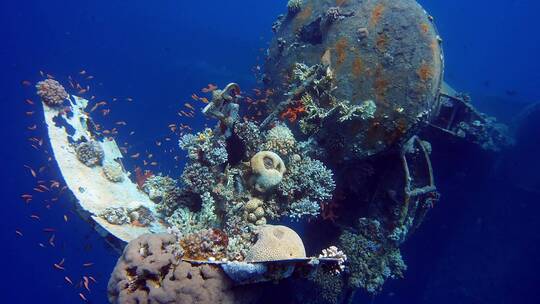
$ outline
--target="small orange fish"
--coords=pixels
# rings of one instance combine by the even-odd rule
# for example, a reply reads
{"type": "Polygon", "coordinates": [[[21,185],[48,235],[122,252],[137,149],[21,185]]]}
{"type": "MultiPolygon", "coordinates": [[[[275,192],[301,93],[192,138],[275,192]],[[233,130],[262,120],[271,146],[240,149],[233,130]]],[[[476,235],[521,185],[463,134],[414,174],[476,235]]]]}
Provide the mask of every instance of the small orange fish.
{"type": "Polygon", "coordinates": [[[23,86],[27,87],[31,86],[32,83],[30,81],[26,80],[22,80],[21,83],[23,86]]]}
{"type": "Polygon", "coordinates": [[[40,220],[40,217],[38,215],[32,214],[30,217],[33,219],[40,220]]]}
{"type": "Polygon", "coordinates": [[[196,101],[199,100],[199,96],[194,93],[191,95],[191,98],[196,101]]]}
{"type": "Polygon", "coordinates": [[[15,230],[15,232],[18,236],[22,237],[23,235],[23,233],[21,231],[17,230],[15,230]]]}
{"type": "Polygon", "coordinates": [[[95,263],[91,262],[86,262],[88,263],[84,263],[83,266],[84,267],[89,267],[93,265],[95,263]]]}
{"type": "Polygon", "coordinates": [[[194,111],[195,111],[195,108],[189,103],[185,103],[184,106],[194,111]]]}
{"type": "Polygon", "coordinates": [[[65,270],[65,268],[64,267],[60,265],[55,263],[54,265],[53,263],[53,267],[59,270],[65,270]]]}
{"type": "Polygon", "coordinates": [[[133,98],[129,97],[126,98],[127,101],[132,102],[133,100],[133,98]]]}
{"type": "Polygon", "coordinates": [[[46,74],[46,77],[50,79],[55,79],[55,77],[54,76],[50,74],[46,74]]]}
{"type": "Polygon", "coordinates": [[[82,95],[83,94],[87,93],[87,90],[85,89],[80,89],[78,92],[78,94],[82,95]]]}
{"type": "Polygon", "coordinates": [[[40,70],[39,72],[42,77],[45,77],[45,73],[44,72],[40,70]]]}
{"type": "Polygon", "coordinates": [[[25,102],[30,105],[34,105],[34,102],[30,99],[25,99],[25,102]]]}
{"type": "Polygon", "coordinates": [[[32,114],[36,113],[33,111],[28,111],[24,113],[28,116],[34,115],[32,114]]]}
{"type": "Polygon", "coordinates": [[[124,121],[119,121],[115,123],[117,124],[115,125],[123,125],[124,126],[128,124],[124,121]]]}
{"type": "Polygon", "coordinates": [[[208,84],[206,88],[201,89],[202,92],[204,93],[208,93],[213,91],[217,89],[217,86],[213,84],[209,83],[211,84],[208,84]]]}
{"type": "Polygon", "coordinates": [[[140,153],[137,153],[130,156],[130,157],[134,159],[137,159],[140,155],[140,153]]]}
{"type": "Polygon", "coordinates": [[[91,80],[94,79],[94,76],[90,76],[86,77],[87,80],[91,80]]]}
{"type": "Polygon", "coordinates": [[[68,216],[66,215],[63,216],[65,222],[68,222],[68,216]]]}
{"type": "Polygon", "coordinates": [[[86,297],[85,297],[83,293],[79,293],[79,296],[82,300],[87,302],[88,301],[86,297]]]}
{"type": "Polygon", "coordinates": [[[201,97],[203,98],[199,98],[200,101],[204,103],[209,103],[209,100],[205,97],[201,97]]]}
{"type": "Polygon", "coordinates": [[[28,169],[29,169],[30,172],[33,177],[36,178],[37,174],[36,173],[30,166],[26,165],[23,166],[26,167],[28,169]]]}
{"type": "Polygon", "coordinates": [[[86,74],[86,70],[82,70],[78,73],[81,75],[85,75],[86,74]]]}
{"type": "Polygon", "coordinates": [[[64,278],[66,282],[67,282],[71,285],[73,285],[73,283],[71,279],[67,276],[64,277],[64,278]]]}

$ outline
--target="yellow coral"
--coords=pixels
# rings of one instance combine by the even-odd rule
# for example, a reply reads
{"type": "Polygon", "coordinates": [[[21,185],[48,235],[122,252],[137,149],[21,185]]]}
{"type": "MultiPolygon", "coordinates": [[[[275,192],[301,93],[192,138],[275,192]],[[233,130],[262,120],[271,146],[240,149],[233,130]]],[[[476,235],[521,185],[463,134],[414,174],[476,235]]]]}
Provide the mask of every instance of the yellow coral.
{"type": "Polygon", "coordinates": [[[302,241],[298,234],[293,230],[285,226],[275,225],[264,225],[257,230],[257,241],[249,250],[246,255],[246,261],[268,261],[299,258],[305,258],[306,254],[304,246],[302,241]]]}
{"type": "Polygon", "coordinates": [[[276,153],[269,151],[260,151],[251,158],[250,164],[254,179],[253,181],[256,191],[265,192],[277,186],[281,181],[286,170],[284,162],[276,153]]]}

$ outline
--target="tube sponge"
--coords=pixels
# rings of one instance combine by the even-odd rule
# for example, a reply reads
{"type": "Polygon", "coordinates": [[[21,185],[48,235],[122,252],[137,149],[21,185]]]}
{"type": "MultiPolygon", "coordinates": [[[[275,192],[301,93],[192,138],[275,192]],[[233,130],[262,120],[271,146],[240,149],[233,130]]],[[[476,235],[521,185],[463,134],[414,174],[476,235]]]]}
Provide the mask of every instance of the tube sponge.
{"type": "Polygon", "coordinates": [[[252,172],[254,176],[254,186],[257,191],[265,192],[277,186],[281,181],[286,170],[284,162],[276,153],[268,151],[261,151],[254,155],[251,159],[250,163],[252,172]]]}

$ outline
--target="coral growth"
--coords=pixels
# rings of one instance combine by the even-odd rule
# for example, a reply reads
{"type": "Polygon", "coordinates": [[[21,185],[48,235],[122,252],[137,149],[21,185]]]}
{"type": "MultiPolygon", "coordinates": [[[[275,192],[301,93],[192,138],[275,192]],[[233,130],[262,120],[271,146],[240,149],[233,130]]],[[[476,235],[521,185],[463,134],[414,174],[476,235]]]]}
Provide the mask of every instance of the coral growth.
{"type": "Polygon", "coordinates": [[[278,124],[268,131],[266,135],[266,140],[263,146],[264,150],[272,151],[279,154],[284,157],[296,151],[296,141],[290,129],[286,125],[282,124],[278,124]]]}
{"type": "Polygon", "coordinates": [[[224,164],[228,159],[225,140],[224,136],[215,136],[213,131],[207,127],[203,132],[197,133],[196,135],[190,134],[185,135],[180,139],[179,144],[180,148],[186,150],[190,159],[194,161],[199,161],[209,166],[214,166],[224,164]]]}
{"type": "Polygon", "coordinates": [[[282,182],[278,187],[278,191],[291,202],[288,212],[290,217],[297,219],[305,215],[310,215],[315,216],[319,214],[321,204],[326,204],[331,198],[336,185],[333,179],[333,173],[321,162],[305,156],[302,160],[292,160],[289,164],[289,169],[282,182]]]}
{"type": "Polygon", "coordinates": [[[296,14],[297,13],[302,9],[303,1],[304,0],[289,0],[287,4],[287,8],[289,13],[292,15],[296,14]]]}
{"type": "Polygon", "coordinates": [[[57,81],[53,79],[47,79],[42,81],[41,81],[36,84],[37,93],[41,98],[46,105],[52,107],[56,107],[61,105],[69,96],[64,87],[57,81]]]}
{"type": "Polygon", "coordinates": [[[99,166],[102,164],[104,156],[104,152],[99,142],[95,141],[85,141],[87,142],[82,142],[76,145],[76,154],[78,159],[84,164],[89,167],[99,166]]]}
{"type": "Polygon", "coordinates": [[[228,236],[222,231],[215,228],[211,228],[209,229],[205,229],[188,235],[180,239],[180,243],[184,251],[184,258],[191,260],[221,260],[226,258],[226,250],[228,246],[228,236]]]}
{"type": "Polygon", "coordinates": [[[348,285],[353,288],[363,288],[373,294],[380,292],[383,284],[388,278],[401,278],[406,268],[401,256],[399,249],[393,245],[395,243],[386,237],[379,221],[365,218],[361,218],[358,223],[358,232],[344,231],[340,237],[340,246],[344,251],[348,258],[350,273],[348,285]]]}
{"type": "Polygon", "coordinates": [[[104,176],[109,180],[113,182],[122,182],[124,179],[124,174],[122,166],[117,162],[115,161],[105,161],[102,168],[104,176]]]}
{"type": "Polygon", "coordinates": [[[103,210],[99,215],[101,217],[111,224],[117,225],[130,224],[135,226],[144,227],[148,226],[155,220],[150,210],[143,206],[139,206],[141,207],[131,209],[123,207],[109,207],[103,210]]]}
{"type": "Polygon", "coordinates": [[[182,236],[191,234],[202,230],[221,226],[220,225],[220,221],[217,216],[215,208],[215,202],[212,196],[207,191],[201,195],[202,202],[200,211],[193,211],[189,208],[184,206],[180,206],[175,210],[171,216],[166,219],[169,224],[177,229],[182,236]]]}
{"type": "Polygon", "coordinates": [[[257,225],[265,225],[266,223],[265,212],[263,207],[263,203],[260,199],[256,198],[251,198],[244,206],[245,216],[246,220],[251,223],[257,225]]]}
{"type": "Polygon", "coordinates": [[[180,260],[183,251],[178,244],[177,238],[171,234],[147,234],[139,237],[129,243],[117,263],[111,275],[108,285],[108,297],[110,302],[114,304],[135,303],[176,304],[214,304],[253,303],[252,299],[244,291],[234,287],[231,280],[218,268],[210,265],[197,266],[180,260]]]}
{"type": "Polygon", "coordinates": [[[306,258],[306,252],[302,240],[294,230],[284,226],[265,225],[257,229],[257,242],[248,250],[246,257],[246,261],[267,261],[296,258],[306,258]]]}
{"type": "Polygon", "coordinates": [[[251,158],[250,164],[252,173],[254,178],[253,182],[256,190],[262,192],[266,192],[276,187],[281,181],[286,170],[284,162],[276,153],[269,151],[260,151],[251,158]]]}

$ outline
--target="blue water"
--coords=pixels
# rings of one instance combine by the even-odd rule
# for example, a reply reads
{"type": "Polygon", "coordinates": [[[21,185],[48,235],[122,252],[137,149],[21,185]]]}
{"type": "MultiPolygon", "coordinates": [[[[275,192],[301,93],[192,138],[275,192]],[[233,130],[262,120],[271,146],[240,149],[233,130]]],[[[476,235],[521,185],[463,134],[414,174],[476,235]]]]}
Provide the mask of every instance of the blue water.
{"type": "MultiPolygon", "coordinates": [[[[154,140],[162,140],[169,135],[167,125],[178,120],[176,110],[210,82],[221,86],[233,80],[248,88],[256,86],[253,67],[262,64],[263,52],[272,36],[270,28],[276,16],[285,11],[285,1],[266,0],[206,1],[55,1],[4,1],[0,2],[0,101],[2,181],[0,208],[0,229],[2,272],[0,276],[0,303],[78,303],[82,287],[77,285],[83,276],[93,276],[97,281],[86,294],[91,303],[106,303],[106,283],[118,255],[88,224],[78,217],[66,195],[56,202],[47,202],[45,194],[26,205],[19,196],[32,191],[34,180],[24,165],[38,168],[47,164],[48,157],[30,147],[27,137],[45,137],[44,128],[29,132],[26,128],[32,124],[43,125],[42,114],[24,115],[33,108],[23,101],[27,98],[36,99],[33,88],[24,88],[20,81],[38,82],[40,69],[62,80],[83,70],[96,77],[89,82],[92,94],[103,100],[120,99],[111,108],[111,121],[124,120],[128,122],[120,137],[141,151],[155,149],[154,140]],[[60,271],[52,266],[63,259],[66,270],[60,271]],[[54,248],[47,242],[55,233],[54,248]],[[44,232],[43,228],[56,228],[55,232],[44,232]],[[74,287],[65,281],[64,276],[71,278],[74,287]],[[23,232],[22,237],[16,235],[15,230],[23,232]],[[33,213],[41,219],[30,218],[33,213]]],[[[514,166],[525,171],[494,175],[491,163],[464,155],[455,163],[437,163],[437,179],[443,197],[424,224],[404,246],[403,253],[409,266],[405,280],[388,281],[382,294],[373,299],[363,295],[357,296],[360,303],[540,303],[538,271],[540,267],[540,188],[519,188],[510,176],[539,181],[536,172],[525,168],[538,167],[539,137],[538,129],[533,129],[524,137],[532,142],[527,148],[498,160],[506,163],[526,161],[537,162],[530,166],[514,166]]],[[[481,110],[498,116],[507,123],[525,105],[540,100],[540,41],[538,15],[539,1],[508,0],[446,1],[424,0],[422,4],[434,16],[444,42],[446,61],[446,80],[459,90],[469,92],[481,110]]],[[[163,156],[160,170],[174,174],[176,164],[171,153],[163,156]]],[[[57,169],[52,161],[42,177],[58,179],[57,169]]],[[[192,123],[193,128],[204,126],[205,120],[192,123]]],[[[439,157],[448,151],[435,151],[439,157]]]]}

